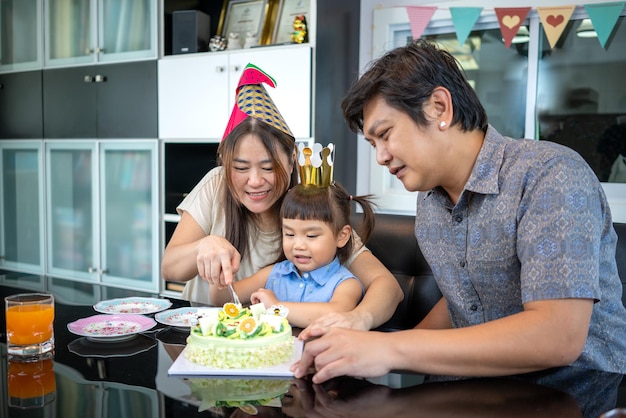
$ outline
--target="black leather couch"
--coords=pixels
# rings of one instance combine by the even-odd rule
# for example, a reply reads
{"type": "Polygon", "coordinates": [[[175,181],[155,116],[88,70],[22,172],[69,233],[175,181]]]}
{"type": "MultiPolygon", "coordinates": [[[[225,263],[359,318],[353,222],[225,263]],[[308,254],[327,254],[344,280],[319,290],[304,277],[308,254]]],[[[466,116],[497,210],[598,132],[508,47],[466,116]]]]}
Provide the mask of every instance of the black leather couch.
{"type": "MultiPolygon", "coordinates": [[[[430,269],[419,250],[414,234],[414,217],[397,215],[377,214],[375,228],[366,245],[372,252],[394,275],[401,286],[404,293],[404,297],[392,318],[377,329],[389,331],[412,328],[423,318],[440,298],[441,294],[435,282],[430,269]]],[[[618,236],[617,261],[622,284],[626,283],[626,223],[614,223],[618,236]]],[[[626,306],[626,291],[623,290],[622,299],[626,306]]],[[[354,219],[358,226],[359,219],[357,215],[354,219]]]]}

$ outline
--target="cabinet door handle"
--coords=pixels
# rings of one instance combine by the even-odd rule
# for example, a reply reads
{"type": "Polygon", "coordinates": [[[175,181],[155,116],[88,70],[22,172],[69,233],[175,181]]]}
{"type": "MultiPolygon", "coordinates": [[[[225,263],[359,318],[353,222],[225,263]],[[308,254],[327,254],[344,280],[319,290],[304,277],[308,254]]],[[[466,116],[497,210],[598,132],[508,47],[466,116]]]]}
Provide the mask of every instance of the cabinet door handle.
{"type": "Polygon", "coordinates": [[[85,75],[84,78],[84,83],[90,83],[94,82],[94,77],[90,75],[85,75]]]}
{"type": "Polygon", "coordinates": [[[108,274],[109,272],[109,270],[107,269],[103,269],[99,271],[100,275],[108,274]]]}
{"type": "Polygon", "coordinates": [[[99,53],[103,53],[105,52],[105,48],[98,47],[97,49],[96,47],[96,52],[99,53]]]}
{"type": "Polygon", "coordinates": [[[4,86],[1,82],[0,84],[0,89],[1,91],[4,87],[4,86]]]}
{"type": "Polygon", "coordinates": [[[95,82],[98,83],[106,82],[106,77],[102,75],[99,74],[95,76],[95,82]]]}
{"type": "Polygon", "coordinates": [[[95,273],[97,271],[94,267],[90,267],[87,269],[88,273],[95,273]]]}
{"type": "Polygon", "coordinates": [[[225,71],[225,67],[223,66],[217,66],[215,69],[215,70],[217,73],[221,73],[225,71]]]}
{"type": "Polygon", "coordinates": [[[85,54],[87,55],[91,55],[90,54],[94,53],[94,49],[90,48],[88,48],[85,50],[85,54]]]}
{"type": "Polygon", "coordinates": [[[232,71],[237,72],[241,71],[240,70],[240,66],[238,65],[233,65],[232,67],[232,71]]]}

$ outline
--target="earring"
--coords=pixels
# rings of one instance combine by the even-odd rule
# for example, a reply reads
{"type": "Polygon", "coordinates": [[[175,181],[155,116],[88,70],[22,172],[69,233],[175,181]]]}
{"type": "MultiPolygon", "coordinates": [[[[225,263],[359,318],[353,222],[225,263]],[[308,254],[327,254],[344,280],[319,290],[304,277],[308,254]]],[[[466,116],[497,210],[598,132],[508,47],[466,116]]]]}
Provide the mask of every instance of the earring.
{"type": "Polygon", "coordinates": [[[441,121],[439,126],[440,126],[441,129],[445,128],[447,124],[446,123],[445,121],[441,121]]]}

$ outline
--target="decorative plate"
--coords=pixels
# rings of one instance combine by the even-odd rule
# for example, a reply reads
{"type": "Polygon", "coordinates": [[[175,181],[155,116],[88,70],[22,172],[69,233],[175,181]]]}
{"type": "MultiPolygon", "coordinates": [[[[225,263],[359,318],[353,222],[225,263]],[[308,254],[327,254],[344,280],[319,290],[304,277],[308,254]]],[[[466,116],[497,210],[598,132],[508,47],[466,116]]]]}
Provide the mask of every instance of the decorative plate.
{"type": "Polygon", "coordinates": [[[141,315],[124,314],[122,315],[96,315],[89,317],[80,319],[67,325],[69,331],[77,335],[84,336],[94,341],[100,341],[117,342],[133,338],[136,334],[147,331],[155,326],[156,322],[151,318],[141,315]]]}
{"type": "Polygon", "coordinates": [[[213,307],[202,308],[194,307],[183,307],[164,311],[157,313],[154,318],[159,323],[173,327],[187,329],[193,325],[195,325],[198,319],[204,312],[212,310],[218,310],[221,308],[213,307]]]}
{"type": "Polygon", "coordinates": [[[113,299],[99,302],[94,305],[94,309],[98,312],[106,314],[149,314],[165,310],[171,306],[172,302],[167,299],[136,297],[113,299]]]}

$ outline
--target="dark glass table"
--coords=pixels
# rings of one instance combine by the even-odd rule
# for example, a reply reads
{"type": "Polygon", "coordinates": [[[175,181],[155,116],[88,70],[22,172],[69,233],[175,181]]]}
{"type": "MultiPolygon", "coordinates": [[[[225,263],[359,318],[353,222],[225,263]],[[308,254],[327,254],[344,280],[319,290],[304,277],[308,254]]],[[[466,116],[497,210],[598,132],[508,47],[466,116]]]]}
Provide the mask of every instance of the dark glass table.
{"type": "MultiPolygon", "coordinates": [[[[70,322],[97,314],[93,307],[98,301],[127,296],[156,296],[64,280],[8,273],[0,275],[0,296],[18,293],[43,291],[55,294],[55,352],[52,360],[35,364],[34,378],[22,366],[7,358],[4,307],[0,323],[0,362],[1,376],[0,417],[113,417],[117,418],[196,417],[407,417],[581,417],[581,411],[576,401],[566,393],[555,389],[507,378],[472,379],[452,382],[423,384],[423,376],[410,373],[391,373],[376,379],[336,378],[322,385],[312,385],[309,378],[301,379],[218,378],[204,377],[184,378],[168,376],[168,370],[184,347],[187,332],[160,324],[130,340],[114,343],[93,342],[70,332],[66,326],[70,322]],[[22,389],[35,384],[35,392],[52,377],[55,390],[38,400],[42,405],[27,409],[15,407],[16,398],[9,399],[8,374],[15,375],[16,369],[26,375],[20,384],[22,389]]],[[[188,302],[171,298],[172,308],[188,306],[188,302]]]]}

